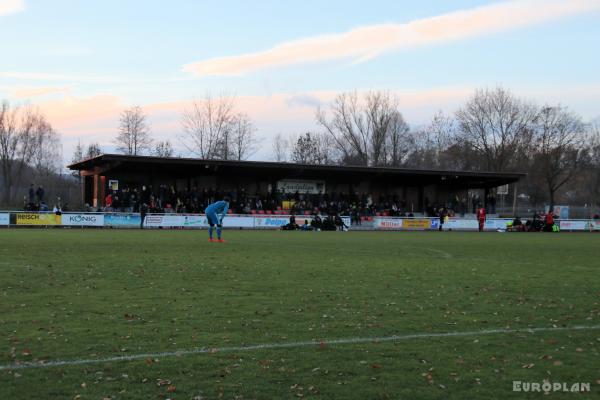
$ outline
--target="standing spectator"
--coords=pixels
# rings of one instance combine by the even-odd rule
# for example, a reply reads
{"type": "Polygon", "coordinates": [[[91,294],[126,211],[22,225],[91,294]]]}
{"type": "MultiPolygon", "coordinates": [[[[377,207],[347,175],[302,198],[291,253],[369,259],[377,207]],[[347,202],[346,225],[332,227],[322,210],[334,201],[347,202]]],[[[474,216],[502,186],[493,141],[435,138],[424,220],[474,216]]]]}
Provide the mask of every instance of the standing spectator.
{"type": "Polygon", "coordinates": [[[31,205],[33,205],[35,201],[35,193],[34,184],[32,183],[29,188],[28,193],[28,203],[31,205]]]}
{"type": "Polygon", "coordinates": [[[44,193],[45,193],[42,185],[40,185],[37,189],[35,195],[36,193],[37,199],[37,203],[40,204],[44,202],[44,193]]]}
{"type": "Polygon", "coordinates": [[[142,203],[140,207],[140,229],[144,229],[144,223],[148,210],[148,206],[146,203],[142,203]]]}
{"type": "Polygon", "coordinates": [[[548,232],[552,232],[553,231],[554,221],[554,216],[551,210],[546,214],[545,218],[545,222],[544,231],[548,232]]]}
{"type": "Polygon", "coordinates": [[[479,232],[482,232],[484,229],[486,218],[486,212],[485,208],[480,206],[480,207],[477,211],[477,216],[479,227],[479,232]]]}
{"type": "Polygon", "coordinates": [[[441,207],[438,212],[439,222],[439,231],[443,231],[443,225],[448,214],[447,210],[443,207],[441,207]]]}
{"type": "Polygon", "coordinates": [[[147,205],[150,201],[150,193],[148,189],[144,184],[142,187],[142,189],[140,199],[141,203],[145,203],[147,205]]]}
{"type": "Polygon", "coordinates": [[[319,214],[315,214],[311,222],[311,227],[312,225],[313,230],[320,231],[322,227],[322,220],[319,214]]]}
{"type": "Polygon", "coordinates": [[[112,194],[109,192],[105,198],[105,211],[109,211],[108,212],[112,211],[112,205],[113,201],[112,194]]]}

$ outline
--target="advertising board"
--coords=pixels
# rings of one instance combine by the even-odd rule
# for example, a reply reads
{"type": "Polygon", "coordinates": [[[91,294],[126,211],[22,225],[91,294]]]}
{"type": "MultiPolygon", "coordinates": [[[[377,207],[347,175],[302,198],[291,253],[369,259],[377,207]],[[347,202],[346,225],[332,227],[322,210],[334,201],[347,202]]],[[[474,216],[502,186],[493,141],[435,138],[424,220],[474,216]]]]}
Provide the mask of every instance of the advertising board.
{"type": "Polygon", "coordinates": [[[63,214],[61,224],[65,226],[98,226],[96,227],[104,226],[104,214],[70,214],[63,214]]]}
{"type": "Polygon", "coordinates": [[[40,225],[44,226],[53,225],[61,225],[61,215],[57,215],[53,213],[17,213],[15,219],[17,225],[40,225]]]}

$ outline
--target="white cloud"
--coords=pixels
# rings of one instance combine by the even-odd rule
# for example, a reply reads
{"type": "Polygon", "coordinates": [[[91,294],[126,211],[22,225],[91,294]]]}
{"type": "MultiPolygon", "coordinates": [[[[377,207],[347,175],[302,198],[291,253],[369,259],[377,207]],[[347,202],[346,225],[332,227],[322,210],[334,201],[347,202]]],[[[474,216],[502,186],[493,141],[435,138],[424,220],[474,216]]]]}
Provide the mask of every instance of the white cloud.
{"type": "Polygon", "coordinates": [[[73,75],[59,74],[40,72],[29,72],[7,71],[0,71],[0,78],[30,81],[70,81],[103,82],[108,82],[116,80],[116,78],[108,76],[85,76],[73,75]]]}
{"type": "Polygon", "coordinates": [[[12,96],[18,99],[28,99],[34,97],[45,96],[45,95],[61,93],[67,93],[72,89],[69,87],[53,87],[45,86],[43,87],[22,87],[16,88],[12,90],[12,96]]]}
{"type": "Polygon", "coordinates": [[[311,37],[279,44],[269,49],[259,52],[204,60],[183,65],[183,71],[192,73],[197,76],[226,75],[241,75],[259,70],[290,65],[336,59],[351,59],[355,62],[362,62],[376,57],[386,52],[460,40],[510,30],[559,19],[574,15],[600,10],[600,0],[513,0],[450,13],[400,24],[385,24],[360,27],[343,33],[311,37]]]}
{"type": "Polygon", "coordinates": [[[0,16],[8,15],[20,12],[25,10],[25,4],[24,0],[0,0],[0,16]]]}

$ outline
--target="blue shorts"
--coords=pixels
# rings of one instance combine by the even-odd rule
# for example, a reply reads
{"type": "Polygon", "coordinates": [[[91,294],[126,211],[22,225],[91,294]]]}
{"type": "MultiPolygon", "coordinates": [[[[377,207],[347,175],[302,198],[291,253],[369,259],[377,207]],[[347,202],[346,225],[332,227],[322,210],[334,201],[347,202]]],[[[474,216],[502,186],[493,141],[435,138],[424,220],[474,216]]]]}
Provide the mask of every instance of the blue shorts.
{"type": "Polygon", "coordinates": [[[210,226],[212,226],[216,225],[220,227],[221,225],[220,220],[218,217],[217,213],[213,211],[208,211],[206,214],[207,220],[210,226]]]}

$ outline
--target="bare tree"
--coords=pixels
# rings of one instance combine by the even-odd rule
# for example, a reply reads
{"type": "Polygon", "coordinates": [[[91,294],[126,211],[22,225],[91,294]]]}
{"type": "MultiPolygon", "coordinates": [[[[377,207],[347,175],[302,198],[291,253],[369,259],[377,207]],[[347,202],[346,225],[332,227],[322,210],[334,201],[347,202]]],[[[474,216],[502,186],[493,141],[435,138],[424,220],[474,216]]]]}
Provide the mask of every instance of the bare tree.
{"type": "Polygon", "coordinates": [[[508,91],[500,87],[493,89],[481,89],[476,91],[474,95],[463,108],[456,113],[461,139],[469,143],[482,157],[485,161],[484,169],[499,171],[510,170],[516,160],[524,156],[533,139],[533,131],[531,127],[537,115],[537,107],[516,98],[508,91]]]}
{"type": "Polygon", "coordinates": [[[257,149],[258,141],[255,136],[255,128],[249,117],[245,114],[239,113],[232,118],[230,132],[226,137],[230,141],[226,146],[230,153],[230,158],[237,160],[245,160],[255,153],[257,149]]]}
{"type": "Polygon", "coordinates": [[[121,114],[119,122],[119,133],[114,142],[117,146],[117,150],[128,155],[139,155],[150,150],[152,143],[152,139],[150,135],[150,128],[146,116],[140,106],[134,106],[125,110],[121,114]]]}
{"type": "Polygon", "coordinates": [[[40,137],[47,138],[53,130],[40,112],[32,107],[16,107],[12,108],[8,102],[3,102],[0,108],[0,166],[4,188],[2,201],[7,204],[11,202],[14,188],[20,185],[23,173],[32,162],[46,160],[51,146],[58,143],[54,141],[49,141],[40,137]],[[37,145],[44,145],[43,151],[39,151],[37,145]]]}
{"type": "Polygon", "coordinates": [[[316,140],[313,139],[310,132],[308,132],[303,135],[300,135],[296,141],[293,148],[291,158],[293,162],[303,164],[316,164],[315,159],[318,152],[318,146],[316,140]]]}
{"type": "Polygon", "coordinates": [[[414,147],[414,139],[410,132],[410,129],[408,125],[405,121],[401,113],[397,111],[392,111],[390,120],[387,129],[387,133],[385,134],[384,155],[385,164],[394,167],[400,167],[405,161],[410,152],[414,147]]]}
{"type": "Polygon", "coordinates": [[[284,162],[288,161],[289,157],[290,147],[290,141],[285,137],[284,137],[282,133],[277,133],[272,142],[273,156],[274,160],[278,162],[284,162]]]}
{"type": "Polygon", "coordinates": [[[173,157],[174,153],[174,151],[170,141],[166,140],[167,141],[160,141],[156,143],[154,151],[154,155],[158,157],[173,157]]]}
{"type": "MultiPolygon", "coordinates": [[[[84,158],[84,150],[80,140],[78,140],[78,142],[74,150],[73,155],[71,159],[71,164],[74,164],[79,162],[83,160],[84,158]]],[[[71,171],[71,175],[75,177],[80,177],[80,172],[75,170],[71,171]]]]}
{"type": "Polygon", "coordinates": [[[75,147],[71,161],[72,165],[84,159],[84,150],[80,140],[79,139],[77,146],[75,147]]]}
{"type": "Polygon", "coordinates": [[[328,112],[321,109],[317,110],[317,121],[330,134],[342,156],[342,163],[349,164],[370,165],[374,166],[387,165],[399,165],[405,153],[404,140],[408,133],[408,126],[404,121],[401,114],[398,110],[396,98],[385,92],[371,92],[364,95],[362,99],[355,93],[346,93],[338,95],[333,102],[328,112]]]}
{"type": "Polygon", "coordinates": [[[96,157],[102,154],[103,154],[103,152],[99,144],[97,143],[91,143],[90,146],[89,144],[85,153],[85,158],[87,159],[96,157]]]}
{"type": "Polygon", "coordinates": [[[585,130],[585,126],[580,117],[561,106],[545,106],[540,111],[536,120],[535,131],[535,146],[537,150],[534,159],[534,173],[541,175],[546,185],[550,201],[550,210],[555,204],[556,192],[573,177],[576,172],[580,158],[585,130]]]}
{"type": "Polygon", "coordinates": [[[183,114],[182,123],[184,134],[182,138],[182,142],[189,151],[202,158],[207,159],[216,159],[229,156],[229,150],[227,147],[229,143],[229,135],[231,127],[231,123],[234,116],[232,98],[222,96],[216,99],[208,95],[201,101],[194,101],[189,108],[185,109],[183,114]]]}
{"type": "Polygon", "coordinates": [[[598,206],[600,203],[600,116],[591,122],[588,126],[588,132],[586,140],[588,145],[584,153],[585,157],[583,166],[584,184],[586,195],[590,198],[592,206],[598,206]]]}
{"type": "Polygon", "coordinates": [[[469,169],[474,163],[471,146],[457,138],[457,122],[450,116],[448,116],[439,110],[434,116],[431,122],[418,130],[414,134],[410,136],[412,140],[409,158],[407,164],[413,167],[424,168],[453,169],[469,169]]]}
{"type": "Polygon", "coordinates": [[[326,165],[335,163],[335,144],[330,135],[324,133],[318,134],[307,132],[305,134],[297,136],[292,151],[291,160],[296,163],[322,165],[326,165]]]}
{"type": "Polygon", "coordinates": [[[38,174],[47,176],[52,173],[56,173],[61,169],[62,157],[62,146],[60,138],[58,134],[46,120],[43,116],[40,116],[37,124],[36,133],[34,137],[34,144],[35,148],[32,163],[38,174]]]}
{"type": "Polygon", "coordinates": [[[337,96],[334,100],[330,108],[331,117],[329,119],[325,110],[319,109],[317,112],[317,121],[334,139],[337,146],[343,155],[343,159],[345,163],[354,163],[362,165],[369,165],[368,145],[370,140],[370,133],[364,116],[361,111],[357,93],[344,93],[337,96]]]}

